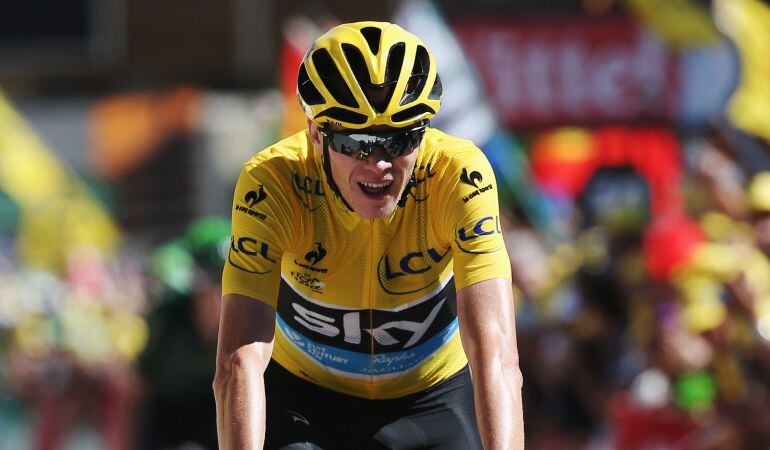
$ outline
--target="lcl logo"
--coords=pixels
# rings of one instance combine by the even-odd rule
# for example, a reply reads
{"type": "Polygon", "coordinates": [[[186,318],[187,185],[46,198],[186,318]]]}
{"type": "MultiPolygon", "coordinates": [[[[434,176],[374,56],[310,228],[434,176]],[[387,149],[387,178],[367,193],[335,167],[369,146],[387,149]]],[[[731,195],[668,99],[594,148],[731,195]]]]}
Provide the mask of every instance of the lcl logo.
{"type": "Polygon", "coordinates": [[[502,231],[500,225],[499,216],[488,216],[477,220],[471,227],[461,227],[456,230],[456,235],[455,242],[461,252],[473,254],[487,254],[496,252],[504,248],[504,243],[500,237],[492,237],[492,235],[501,235],[502,231]],[[479,241],[475,241],[476,239],[490,235],[490,238],[479,241]]]}
{"type": "Polygon", "coordinates": [[[230,252],[228,256],[228,261],[230,265],[243,271],[255,274],[264,274],[270,272],[272,269],[265,271],[260,271],[246,267],[233,260],[233,253],[240,256],[241,255],[249,259],[260,258],[272,263],[277,262],[269,257],[269,248],[268,244],[249,237],[241,237],[233,236],[231,239],[230,252]]]}
{"type": "MultiPolygon", "coordinates": [[[[388,255],[385,255],[383,261],[385,276],[389,281],[409,274],[421,274],[431,269],[433,265],[427,264],[420,266],[418,262],[413,264],[412,261],[416,259],[420,261],[425,259],[425,253],[419,252],[411,252],[402,257],[399,261],[397,267],[402,271],[393,270],[388,255]]],[[[440,262],[449,251],[449,247],[444,253],[440,253],[434,248],[430,248],[426,253],[434,263],[440,262]]]]}
{"type": "Polygon", "coordinates": [[[499,217],[497,216],[487,216],[477,221],[472,228],[467,229],[463,226],[457,230],[457,235],[460,241],[468,241],[482,236],[491,235],[496,233],[501,234],[502,232],[500,228],[499,217]]]}
{"type": "Polygon", "coordinates": [[[321,179],[294,172],[291,177],[292,181],[292,187],[295,194],[302,204],[311,211],[315,211],[317,209],[324,203],[320,201],[325,195],[321,179]]]}
{"type": "Polygon", "coordinates": [[[377,272],[379,284],[384,291],[390,294],[401,295],[417,292],[438,283],[440,274],[434,273],[427,277],[412,277],[413,281],[402,282],[404,281],[395,282],[392,280],[412,275],[419,275],[430,271],[443,260],[450,251],[451,247],[443,251],[431,248],[426,251],[416,251],[408,253],[397,260],[391,260],[388,254],[379,259],[377,272]]]}
{"type": "Polygon", "coordinates": [[[311,194],[319,196],[324,196],[324,193],[321,181],[319,179],[311,178],[307,176],[303,176],[295,172],[292,178],[293,184],[296,189],[307,194],[311,194]]]}

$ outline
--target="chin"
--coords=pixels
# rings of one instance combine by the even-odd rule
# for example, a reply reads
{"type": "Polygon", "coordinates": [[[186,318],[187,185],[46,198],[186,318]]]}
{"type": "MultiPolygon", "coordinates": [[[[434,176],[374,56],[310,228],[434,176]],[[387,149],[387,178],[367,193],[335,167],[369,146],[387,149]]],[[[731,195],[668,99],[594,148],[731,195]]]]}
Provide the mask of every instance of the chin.
{"type": "Polygon", "coordinates": [[[355,205],[351,205],[356,212],[361,216],[366,219],[376,219],[385,217],[391,215],[395,210],[396,206],[396,202],[389,202],[385,205],[380,206],[368,205],[363,205],[360,207],[356,207],[355,205]]]}

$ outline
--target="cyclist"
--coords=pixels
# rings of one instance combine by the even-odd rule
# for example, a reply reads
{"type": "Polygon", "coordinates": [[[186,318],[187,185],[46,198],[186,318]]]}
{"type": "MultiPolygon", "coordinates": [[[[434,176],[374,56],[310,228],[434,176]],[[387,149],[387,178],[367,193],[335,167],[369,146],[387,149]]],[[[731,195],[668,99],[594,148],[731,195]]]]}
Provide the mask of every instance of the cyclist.
{"type": "Polygon", "coordinates": [[[510,266],[500,227],[495,179],[488,161],[474,144],[429,127],[429,119],[440,110],[442,87],[432,55],[419,38],[388,22],[362,22],[338,25],[316,40],[304,56],[298,72],[298,98],[308,118],[308,128],[256,154],[244,165],[234,194],[232,243],[223,275],[223,298],[215,382],[220,448],[339,449],[413,448],[482,449],[523,448],[523,421],[510,266]]]}

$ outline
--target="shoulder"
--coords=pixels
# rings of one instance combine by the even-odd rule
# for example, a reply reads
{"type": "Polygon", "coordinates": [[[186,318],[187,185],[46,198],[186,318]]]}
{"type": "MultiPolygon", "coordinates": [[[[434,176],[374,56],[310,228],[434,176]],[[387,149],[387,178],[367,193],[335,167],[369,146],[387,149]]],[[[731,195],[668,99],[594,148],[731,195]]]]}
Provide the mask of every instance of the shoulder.
{"type": "Polygon", "coordinates": [[[280,175],[288,175],[295,171],[297,167],[305,165],[312,156],[312,146],[309,141],[306,130],[303,130],[276,143],[260,151],[250,158],[243,166],[244,171],[253,176],[257,176],[269,171],[280,178],[285,178],[280,175]]]}
{"type": "MultiPolygon", "coordinates": [[[[299,132],[262,150],[250,158],[243,166],[233,195],[233,231],[241,233],[239,238],[254,246],[259,236],[261,257],[269,262],[274,262],[275,258],[272,254],[268,257],[268,247],[273,251],[286,250],[296,241],[297,231],[295,224],[299,223],[299,209],[296,197],[296,190],[292,189],[292,174],[297,173],[313,154],[305,132],[299,132]]],[[[241,250],[246,256],[254,249],[241,250]]],[[[247,272],[259,269],[249,267],[247,272]]]]}
{"type": "MultiPolygon", "coordinates": [[[[234,208],[238,211],[245,212],[255,217],[263,219],[269,216],[279,216],[278,211],[283,210],[291,216],[296,201],[291,193],[297,193],[293,188],[293,177],[298,173],[302,173],[308,167],[312,167],[313,153],[307,134],[303,131],[295,134],[272,145],[262,150],[253,156],[243,165],[234,195],[235,199],[234,208]]],[[[287,216],[286,221],[293,219],[287,216]]]]}
{"type": "Polygon", "coordinates": [[[463,171],[469,173],[478,168],[489,166],[486,156],[472,141],[454,136],[437,129],[430,128],[426,133],[424,148],[420,159],[421,166],[428,166],[442,176],[438,177],[444,185],[453,181],[459,181],[463,171]]]}
{"type": "Polygon", "coordinates": [[[456,157],[461,154],[482,152],[472,141],[448,134],[436,128],[430,128],[426,131],[425,140],[425,148],[430,152],[434,152],[445,157],[450,158],[456,157]]]}
{"type": "Polygon", "coordinates": [[[426,158],[432,161],[434,167],[440,167],[450,170],[456,170],[468,164],[478,161],[485,161],[486,158],[483,153],[472,141],[454,136],[446,133],[440,130],[431,128],[426,133],[424,150],[426,158]]]}

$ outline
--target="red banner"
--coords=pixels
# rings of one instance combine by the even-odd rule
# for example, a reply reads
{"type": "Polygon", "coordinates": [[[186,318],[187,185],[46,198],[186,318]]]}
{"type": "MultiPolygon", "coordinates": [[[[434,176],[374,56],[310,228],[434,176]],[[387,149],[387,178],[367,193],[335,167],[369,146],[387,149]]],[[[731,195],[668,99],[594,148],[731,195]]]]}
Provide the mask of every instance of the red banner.
{"type": "Polygon", "coordinates": [[[607,18],[474,18],[455,21],[454,28],[470,59],[479,71],[491,99],[503,121],[515,129],[566,124],[591,124],[611,122],[632,122],[669,119],[673,117],[677,100],[678,82],[677,60],[651,32],[630,19],[619,16],[607,18]]]}

